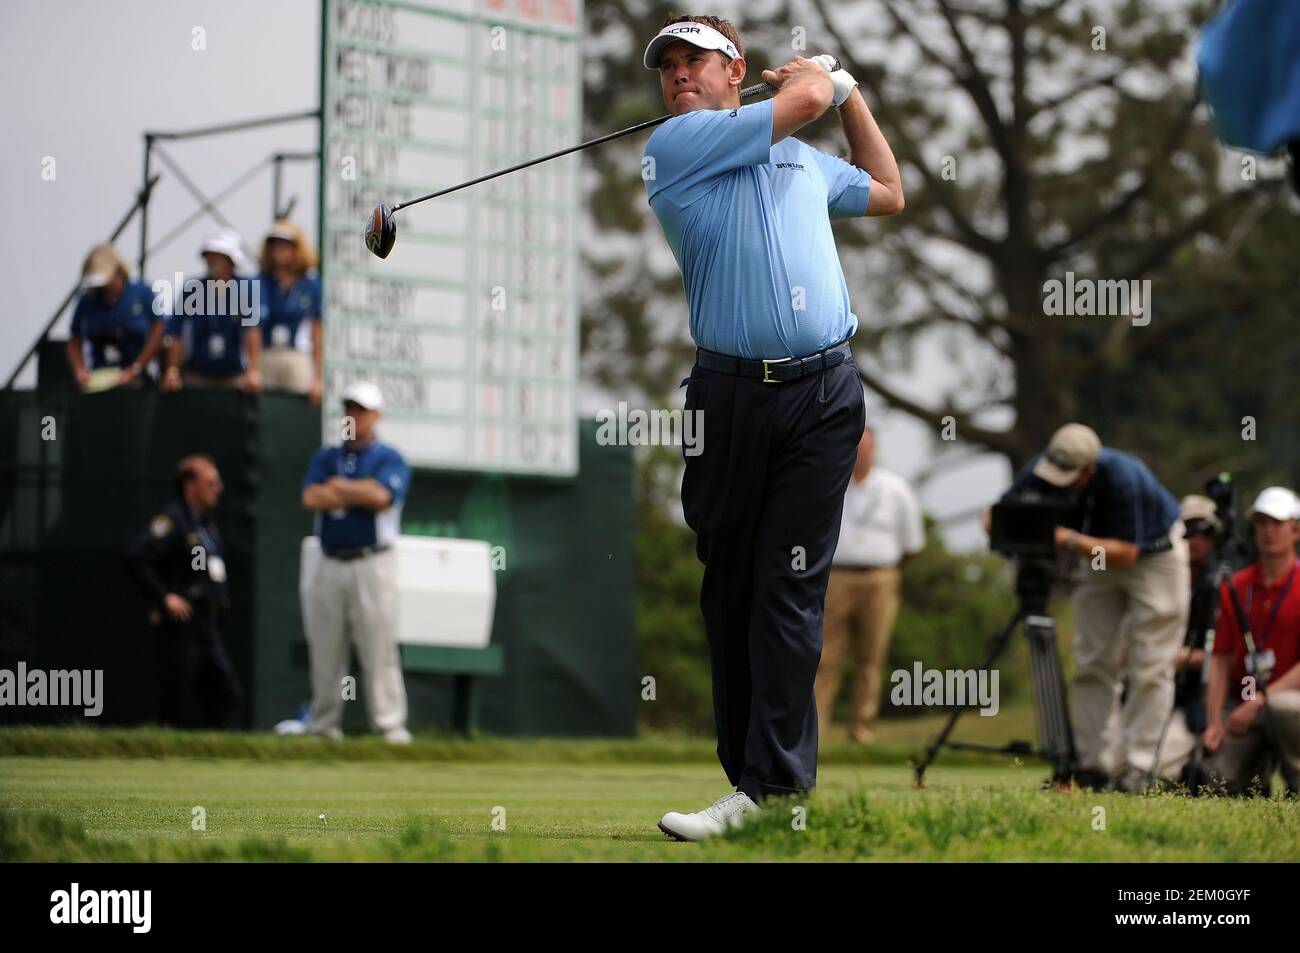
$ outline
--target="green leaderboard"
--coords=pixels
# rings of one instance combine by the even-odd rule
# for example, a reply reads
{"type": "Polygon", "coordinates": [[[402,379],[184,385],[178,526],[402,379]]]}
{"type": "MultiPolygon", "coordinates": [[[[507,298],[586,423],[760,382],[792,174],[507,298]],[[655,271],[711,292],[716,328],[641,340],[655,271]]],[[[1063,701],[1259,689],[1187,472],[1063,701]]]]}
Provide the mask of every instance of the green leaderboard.
{"type": "Polygon", "coordinates": [[[366,377],[382,387],[387,404],[383,435],[414,465],[430,468],[566,476],[577,470],[579,157],[567,156],[397,212],[399,241],[386,261],[369,254],[361,239],[365,220],[377,204],[404,201],[578,142],[581,131],[581,64],[582,8],[579,0],[428,0],[422,3],[325,0],[322,60],[323,137],[321,270],[326,294],[324,437],[330,443],[339,440],[338,396],[349,381],[366,377]]]}

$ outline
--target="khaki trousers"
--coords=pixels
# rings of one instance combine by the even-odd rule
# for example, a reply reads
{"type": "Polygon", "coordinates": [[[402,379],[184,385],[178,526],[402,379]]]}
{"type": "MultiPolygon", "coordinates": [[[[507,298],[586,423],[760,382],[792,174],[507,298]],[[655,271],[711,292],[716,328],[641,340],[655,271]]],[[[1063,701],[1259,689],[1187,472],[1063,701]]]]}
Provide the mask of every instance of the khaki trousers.
{"type": "Polygon", "coordinates": [[[407,708],[397,640],[397,555],[395,547],[383,552],[344,562],[321,555],[312,570],[299,582],[302,614],[309,649],[312,695],[309,732],[340,737],[344,703],[343,680],[348,673],[349,643],[355,645],[361,668],[367,712],[372,730],[384,733],[405,727],[407,708]]]}
{"type": "Polygon", "coordinates": [[[854,661],[850,734],[855,740],[868,740],[879,712],[884,668],[900,601],[900,573],[896,566],[857,571],[833,567],[830,574],[825,604],[822,654],[816,678],[815,687],[821,738],[827,737],[832,723],[832,710],[840,685],[846,652],[851,642],[854,661]]]}
{"type": "Polygon", "coordinates": [[[1085,562],[1085,580],[1073,594],[1075,675],[1072,685],[1072,721],[1079,765],[1086,769],[1150,771],[1163,723],[1174,702],[1173,664],[1185,634],[1190,578],[1187,548],[1181,521],[1176,521],[1171,531],[1172,550],[1143,556],[1129,569],[1093,569],[1085,562]],[[1128,696],[1112,730],[1118,733],[1113,764],[1104,754],[1106,729],[1120,692],[1121,668],[1127,667],[1128,696]]]}
{"type": "Polygon", "coordinates": [[[264,389],[303,394],[308,391],[314,376],[313,360],[311,355],[290,347],[271,347],[263,350],[260,367],[264,389]]]}
{"type": "MultiPolygon", "coordinates": [[[[1228,794],[1237,795],[1248,793],[1256,783],[1261,787],[1269,781],[1275,767],[1280,767],[1285,782],[1291,792],[1300,794],[1300,689],[1267,693],[1268,713],[1262,713],[1244,735],[1224,734],[1220,748],[1208,760],[1214,787],[1228,794]],[[1277,744],[1274,748],[1268,741],[1266,717],[1270,718],[1277,735],[1277,744]]],[[[1232,706],[1222,714],[1225,725],[1232,706]]]]}

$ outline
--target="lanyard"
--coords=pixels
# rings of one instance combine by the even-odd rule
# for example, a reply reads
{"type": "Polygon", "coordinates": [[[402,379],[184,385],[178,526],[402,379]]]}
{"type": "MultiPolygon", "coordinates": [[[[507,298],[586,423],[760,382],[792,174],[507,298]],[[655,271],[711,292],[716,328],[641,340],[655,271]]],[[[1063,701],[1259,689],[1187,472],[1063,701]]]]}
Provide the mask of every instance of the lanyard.
{"type": "MultiPolygon", "coordinates": [[[[1256,642],[1257,646],[1262,646],[1267,640],[1267,635],[1294,580],[1297,566],[1294,564],[1270,611],[1263,627],[1259,633],[1256,642]]],[[[1254,585],[1247,591],[1245,613],[1247,625],[1251,625],[1251,608],[1253,599],[1254,585]]]]}
{"type": "MultiPolygon", "coordinates": [[[[366,448],[365,446],[358,451],[349,451],[344,443],[340,448],[340,452],[336,460],[336,472],[338,476],[343,477],[347,475],[345,463],[346,458],[350,455],[354,457],[354,469],[359,473],[362,461],[361,457],[366,448]]],[[[356,479],[360,477],[355,474],[352,478],[356,479]]]]}
{"type": "Polygon", "coordinates": [[[218,548],[215,541],[201,521],[199,517],[195,516],[194,521],[196,530],[199,534],[205,550],[208,556],[219,555],[218,548]]]}

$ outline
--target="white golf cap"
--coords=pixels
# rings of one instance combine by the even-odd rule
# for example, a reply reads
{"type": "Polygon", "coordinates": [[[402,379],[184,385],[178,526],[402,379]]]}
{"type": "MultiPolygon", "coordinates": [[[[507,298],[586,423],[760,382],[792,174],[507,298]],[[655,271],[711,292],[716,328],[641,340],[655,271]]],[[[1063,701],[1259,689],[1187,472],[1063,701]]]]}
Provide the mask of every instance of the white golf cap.
{"type": "Polygon", "coordinates": [[[236,268],[240,268],[243,259],[242,244],[239,234],[231,229],[222,229],[208,236],[203,242],[200,249],[200,256],[210,253],[216,253],[224,255],[229,258],[236,268]]]}
{"type": "Polygon", "coordinates": [[[1257,513],[1261,513],[1274,519],[1282,521],[1300,518],[1300,499],[1289,489],[1277,485],[1263,490],[1255,500],[1248,515],[1252,517],[1257,513]]]}
{"type": "Polygon", "coordinates": [[[368,381],[354,381],[347,386],[343,393],[342,398],[343,403],[354,403],[368,410],[382,411],[384,402],[382,393],[378,386],[368,381]]]}
{"type": "Polygon", "coordinates": [[[683,21],[670,24],[662,29],[647,45],[643,59],[644,66],[648,69],[656,71],[659,67],[659,57],[664,47],[679,40],[689,43],[706,50],[718,50],[731,59],[739,58],[741,54],[734,43],[718,31],[704,24],[687,21],[683,21]]]}
{"type": "Polygon", "coordinates": [[[1213,500],[1203,495],[1187,495],[1180,502],[1180,519],[1186,524],[1197,522],[1205,522],[1217,530],[1221,529],[1221,522],[1217,514],[1217,507],[1213,500]]]}
{"type": "Polygon", "coordinates": [[[1054,433],[1045,452],[1034,467],[1032,474],[1055,486],[1067,487],[1076,481],[1084,469],[1097,461],[1101,447],[1100,439],[1093,429],[1079,423],[1071,423],[1063,426],[1054,433]]]}

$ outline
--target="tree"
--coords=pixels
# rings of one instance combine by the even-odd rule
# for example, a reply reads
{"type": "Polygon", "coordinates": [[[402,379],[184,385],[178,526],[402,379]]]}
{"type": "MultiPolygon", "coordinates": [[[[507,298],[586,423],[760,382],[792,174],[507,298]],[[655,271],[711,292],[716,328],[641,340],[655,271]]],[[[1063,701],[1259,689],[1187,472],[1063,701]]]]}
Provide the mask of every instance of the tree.
{"type": "MultiPolygon", "coordinates": [[[[1218,145],[1197,95],[1190,46],[1212,6],[1204,0],[1172,0],[1158,8],[1129,0],[877,0],[840,6],[809,0],[804,4],[747,5],[738,19],[752,71],[800,53],[834,52],[857,79],[902,166],[908,207],[900,217],[836,223],[837,238],[860,324],[855,344],[865,384],[888,404],[939,430],[950,417],[960,449],[941,442],[940,467],[964,453],[994,451],[1018,466],[1041,448],[1054,428],[1069,419],[1092,418],[1107,443],[1152,449],[1200,472],[1230,464],[1261,469],[1261,452],[1245,447],[1226,417],[1207,430],[1196,409],[1158,400],[1174,419],[1158,419],[1139,404],[1120,405],[1115,395],[1132,394],[1131,380],[1167,368],[1170,351],[1199,354],[1204,368],[1220,363],[1223,308],[1254,329],[1278,319],[1274,302],[1295,288],[1282,216],[1268,213],[1285,200],[1281,167],[1266,161],[1242,163],[1218,145]],[[1071,275],[1086,282],[1151,281],[1155,318],[1146,325],[1122,317],[1052,316],[1044,312],[1047,283],[1071,275]],[[943,347],[953,379],[933,396],[908,387],[904,373],[921,343],[943,347]],[[1250,274],[1223,265],[1235,256],[1252,257],[1250,274]]],[[[589,244],[583,339],[586,369],[600,383],[665,401],[691,360],[680,277],[645,201],[639,170],[642,136],[589,153],[591,225],[600,237],[589,244]]],[[[639,0],[615,0],[589,6],[590,30],[604,40],[587,68],[587,120],[591,134],[662,114],[654,81],[639,63],[639,50],[661,24],[668,6],[639,0]]],[[[827,115],[800,136],[834,154],[846,152],[836,118],[827,115]]],[[[1203,381],[1191,393],[1210,405],[1229,403],[1217,383],[1203,381]]],[[[1173,372],[1152,385],[1188,392],[1173,372]]],[[[1246,394],[1237,403],[1263,404],[1263,396],[1246,394]]]]}
{"type": "MultiPolygon", "coordinates": [[[[908,209],[883,231],[868,265],[873,279],[892,285],[887,301],[908,303],[894,315],[873,312],[858,340],[878,350],[939,331],[964,371],[946,393],[927,401],[894,384],[879,360],[864,368],[863,381],[887,402],[938,429],[951,417],[959,440],[1003,454],[1017,467],[1040,449],[1058,424],[1104,409],[1111,414],[1098,429],[1184,439],[1203,437],[1150,415],[1134,428],[1135,408],[1106,399],[1195,335],[1209,368],[1221,340],[1202,333],[1230,297],[1239,313],[1267,309],[1273,285],[1223,274],[1222,257],[1241,250],[1243,229],[1259,229],[1263,212],[1284,195],[1281,169],[1259,164],[1257,181],[1242,180],[1248,165],[1226,159],[1199,104],[1189,47],[1211,7],[1195,0],[1154,8],[1131,0],[975,3],[955,0],[879,0],[851,31],[825,0],[809,0],[842,61],[856,76],[903,169],[908,209]],[[1044,312],[1050,282],[1072,276],[1091,281],[1151,281],[1154,315],[1150,323],[1113,316],[1054,317],[1044,312]],[[1224,283],[1212,295],[1186,293],[1209,269],[1224,283]],[[886,46],[892,53],[887,64],[865,53],[886,46]],[[1009,417],[1013,425],[994,427],[990,420],[1009,417]]],[[[1204,463],[1223,456],[1238,427],[1222,428],[1204,463]]],[[[1277,255],[1257,264],[1275,279],[1284,265],[1277,255]]]]}

